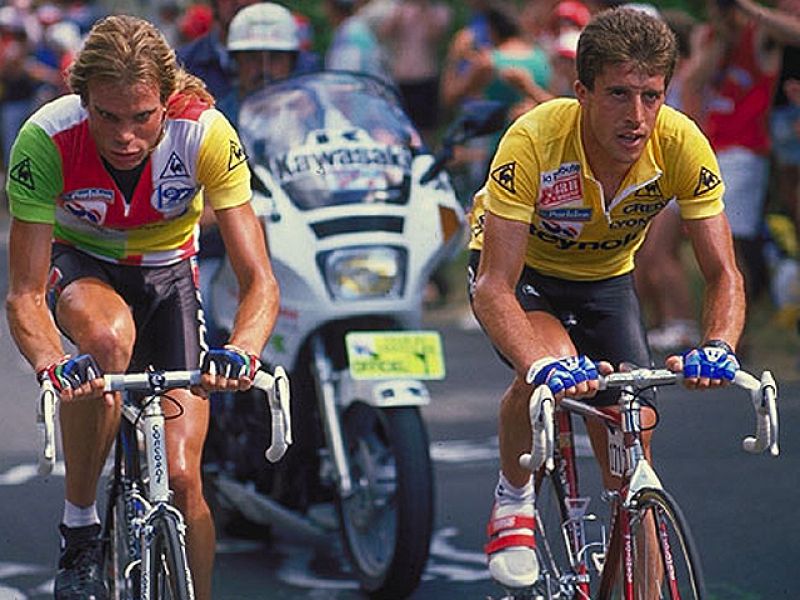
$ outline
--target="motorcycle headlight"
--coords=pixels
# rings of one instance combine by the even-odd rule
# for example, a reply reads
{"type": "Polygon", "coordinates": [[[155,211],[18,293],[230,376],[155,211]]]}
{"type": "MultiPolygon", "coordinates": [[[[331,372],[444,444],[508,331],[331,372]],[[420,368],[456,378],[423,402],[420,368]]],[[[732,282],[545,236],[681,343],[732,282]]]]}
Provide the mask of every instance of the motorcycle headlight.
{"type": "Polygon", "coordinates": [[[324,253],[320,258],[320,263],[329,291],[335,300],[351,300],[381,298],[395,298],[401,295],[405,277],[406,261],[405,251],[399,248],[380,246],[382,247],[363,247],[339,249],[324,253]]]}

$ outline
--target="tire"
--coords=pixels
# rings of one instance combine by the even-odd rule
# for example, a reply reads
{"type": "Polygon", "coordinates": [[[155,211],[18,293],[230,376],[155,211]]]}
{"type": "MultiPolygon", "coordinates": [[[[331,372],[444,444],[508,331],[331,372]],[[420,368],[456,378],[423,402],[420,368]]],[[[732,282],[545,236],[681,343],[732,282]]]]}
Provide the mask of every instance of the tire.
{"type": "Polygon", "coordinates": [[[188,569],[185,548],[182,542],[182,535],[179,531],[177,518],[173,513],[163,512],[153,518],[153,531],[151,544],[150,563],[151,587],[149,597],[143,600],[188,600],[194,598],[191,588],[192,584],[188,569]]]}
{"type": "MultiPolygon", "coordinates": [[[[698,554],[686,521],[678,505],[666,491],[654,489],[644,489],[636,495],[637,510],[631,513],[631,525],[633,556],[633,571],[634,589],[638,599],[646,600],[653,597],[668,600],[702,600],[705,596],[704,582],[698,554]],[[646,543],[643,533],[647,528],[654,532],[652,523],[658,523],[657,549],[653,541],[646,543]],[[648,562],[652,565],[649,570],[644,567],[648,562]],[[658,569],[654,575],[652,569],[658,569]]],[[[623,598],[622,586],[617,583],[618,597],[623,598]]],[[[620,568],[618,582],[623,580],[623,572],[620,568]]]]}
{"type": "Polygon", "coordinates": [[[359,402],[350,406],[343,418],[343,434],[354,490],[349,498],[336,498],[344,543],[363,591],[373,598],[406,598],[418,585],[428,559],[433,520],[433,478],[427,434],[418,407],[408,407],[378,409],[359,402]]]}

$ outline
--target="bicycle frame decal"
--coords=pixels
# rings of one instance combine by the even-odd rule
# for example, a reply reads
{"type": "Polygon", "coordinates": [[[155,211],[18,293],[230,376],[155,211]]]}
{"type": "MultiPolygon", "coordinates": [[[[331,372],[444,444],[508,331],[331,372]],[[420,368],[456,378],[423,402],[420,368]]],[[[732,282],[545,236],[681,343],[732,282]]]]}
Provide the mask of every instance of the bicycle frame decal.
{"type": "Polygon", "coordinates": [[[149,422],[145,431],[146,443],[152,450],[148,454],[148,466],[151,475],[149,483],[149,496],[152,502],[169,501],[168,476],[167,464],[164,459],[165,455],[164,415],[148,415],[144,418],[149,422]]]}
{"type": "Polygon", "coordinates": [[[613,477],[623,477],[627,470],[626,450],[624,440],[624,434],[620,429],[614,428],[609,428],[607,432],[608,459],[610,472],[613,477]]]}
{"type": "Polygon", "coordinates": [[[676,575],[672,552],[670,547],[669,536],[665,522],[660,511],[654,511],[658,529],[660,542],[665,569],[665,574],[668,581],[671,593],[671,597],[675,600],[680,600],[681,596],[676,579],[676,575]]]}

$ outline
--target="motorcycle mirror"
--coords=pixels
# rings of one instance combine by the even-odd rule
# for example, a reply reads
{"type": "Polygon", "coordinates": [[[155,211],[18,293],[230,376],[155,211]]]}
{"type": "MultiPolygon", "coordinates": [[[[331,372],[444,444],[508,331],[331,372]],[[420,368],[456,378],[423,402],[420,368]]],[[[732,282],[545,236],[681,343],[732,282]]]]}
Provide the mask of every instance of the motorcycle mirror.
{"type": "Polygon", "coordinates": [[[460,114],[452,126],[448,136],[453,144],[458,144],[472,138],[496,132],[505,127],[508,109],[506,103],[490,100],[475,100],[465,103],[460,114]]]}
{"type": "Polygon", "coordinates": [[[508,109],[507,105],[499,101],[485,100],[476,100],[465,103],[459,115],[443,136],[441,149],[437,152],[433,163],[420,179],[420,183],[424,185],[431,181],[444,167],[446,163],[452,156],[454,147],[465,142],[470,139],[498,131],[505,126],[508,109]]]}

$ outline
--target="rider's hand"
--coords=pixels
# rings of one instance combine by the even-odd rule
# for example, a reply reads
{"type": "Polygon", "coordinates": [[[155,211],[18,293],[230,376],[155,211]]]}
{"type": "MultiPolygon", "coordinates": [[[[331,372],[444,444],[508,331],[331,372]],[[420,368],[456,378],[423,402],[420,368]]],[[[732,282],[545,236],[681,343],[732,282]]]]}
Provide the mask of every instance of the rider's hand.
{"type": "Polygon", "coordinates": [[[559,359],[551,357],[545,357],[534,362],[529,369],[525,381],[536,386],[547,385],[557,400],[566,396],[578,398],[594,396],[598,389],[598,368],[587,356],[572,356],[559,359]]]}
{"type": "Polygon", "coordinates": [[[207,391],[244,391],[250,388],[257,372],[262,367],[259,357],[233,345],[228,344],[221,348],[213,348],[202,354],[200,368],[203,374],[202,378],[203,388],[207,391]]]}
{"type": "Polygon", "coordinates": [[[673,356],[668,358],[667,365],[670,370],[677,371],[682,371],[685,385],[690,388],[709,388],[724,385],[733,380],[740,367],[739,362],[732,349],[727,343],[713,340],[704,344],[699,347],[688,350],[680,356],[673,356]]]}
{"type": "Polygon", "coordinates": [[[92,355],[88,354],[83,354],[73,358],[67,354],[57,361],[42,368],[37,372],[37,379],[40,383],[45,379],[49,380],[62,400],[68,402],[74,399],[86,399],[92,397],[98,397],[102,394],[104,386],[103,372],[92,355]]]}

